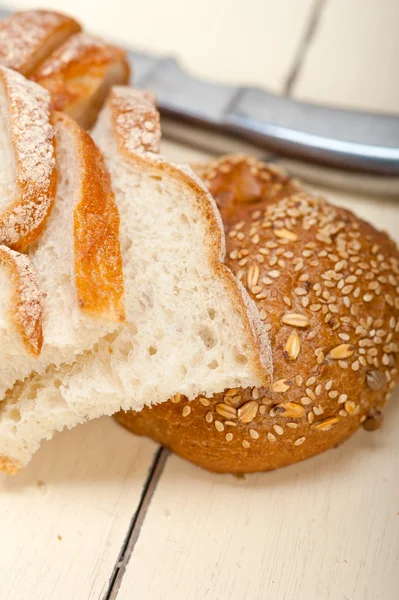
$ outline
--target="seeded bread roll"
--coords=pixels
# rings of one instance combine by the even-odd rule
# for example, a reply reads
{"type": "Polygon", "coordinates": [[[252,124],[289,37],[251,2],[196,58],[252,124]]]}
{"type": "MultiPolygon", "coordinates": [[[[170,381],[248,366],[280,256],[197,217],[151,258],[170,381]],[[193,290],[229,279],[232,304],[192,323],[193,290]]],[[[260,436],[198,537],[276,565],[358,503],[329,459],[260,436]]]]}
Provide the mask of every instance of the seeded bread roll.
{"type": "Polygon", "coordinates": [[[187,460],[214,472],[246,473],[273,469],[305,459],[343,442],[361,425],[370,430],[380,426],[382,409],[398,378],[399,338],[399,252],[389,237],[347,211],[301,191],[294,182],[274,168],[243,157],[226,157],[198,169],[198,173],[213,194],[221,209],[227,236],[227,264],[247,288],[267,325],[273,350],[274,381],[271,388],[232,389],[211,398],[198,398],[190,403],[180,394],[166,403],[137,412],[119,413],[118,420],[136,434],[149,436],[187,460]]]}

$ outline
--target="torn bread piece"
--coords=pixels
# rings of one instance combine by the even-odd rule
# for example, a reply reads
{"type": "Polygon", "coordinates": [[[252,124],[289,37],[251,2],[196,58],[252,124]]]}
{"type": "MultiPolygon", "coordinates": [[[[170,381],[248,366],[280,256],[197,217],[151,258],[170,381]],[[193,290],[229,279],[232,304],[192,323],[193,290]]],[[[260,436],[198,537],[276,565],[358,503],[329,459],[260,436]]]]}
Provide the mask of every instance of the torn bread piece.
{"type": "Polygon", "coordinates": [[[102,336],[114,330],[124,318],[123,283],[122,261],[119,240],[119,216],[110,185],[109,175],[105,169],[102,157],[91,138],[67,115],[55,114],[54,119],[57,141],[57,156],[58,182],[56,199],[45,229],[39,240],[29,247],[28,254],[40,288],[45,295],[45,308],[43,316],[43,344],[40,355],[35,358],[22,342],[13,325],[8,303],[0,303],[0,309],[3,313],[3,328],[0,344],[0,401],[6,392],[17,380],[22,380],[32,372],[43,373],[48,365],[74,362],[77,354],[91,347],[102,336]]]}
{"type": "Polygon", "coordinates": [[[99,38],[84,32],[80,32],[72,36],[39,66],[32,75],[32,79],[47,89],[51,93],[54,110],[65,112],[71,116],[85,129],[89,129],[93,124],[112,86],[119,84],[127,84],[130,76],[130,70],[125,51],[106,42],[99,38]]]}
{"type": "Polygon", "coordinates": [[[42,10],[28,10],[17,12],[0,22],[0,65],[16,70],[26,76],[30,76],[34,69],[71,35],[79,31],[81,27],[74,19],[57,12],[42,10]]]}
{"type": "Polygon", "coordinates": [[[243,288],[224,264],[224,235],[220,216],[213,199],[189,168],[174,166],[158,155],[159,134],[159,115],[147,94],[125,88],[114,88],[94,132],[94,138],[104,154],[121,217],[120,235],[125,279],[126,325],[100,341],[70,366],[50,367],[43,377],[35,375],[12,390],[0,407],[0,467],[9,472],[15,472],[27,464],[43,439],[50,439],[55,432],[103,415],[114,414],[120,407],[139,409],[143,406],[165,401],[179,392],[191,399],[201,394],[209,396],[228,387],[268,384],[272,375],[271,351],[266,332],[253,303],[243,288]]]}
{"type": "Polygon", "coordinates": [[[53,205],[56,188],[55,131],[51,122],[50,107],[50,97],[47,91],[10,69],[0,67],[0,158],[2,167],[0,173],[0,244],[4,244],[17,250],[23,250],[40,235],[53,205]]]}

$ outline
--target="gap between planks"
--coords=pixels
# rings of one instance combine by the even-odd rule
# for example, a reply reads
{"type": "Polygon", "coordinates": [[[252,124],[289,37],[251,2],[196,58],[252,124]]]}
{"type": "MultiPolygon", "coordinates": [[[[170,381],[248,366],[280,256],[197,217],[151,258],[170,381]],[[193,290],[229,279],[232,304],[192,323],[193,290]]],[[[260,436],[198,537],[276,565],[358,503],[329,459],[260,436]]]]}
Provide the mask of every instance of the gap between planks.
{"type": "Polygon", "coordinates": [[[137,510],[134,514],[123,545],[120,552],[112,573],[107,590],[102,600],[116,600],[118,595],[119,589],[128,563],[140,533],[141,528],[155,489],[164,469],[169,452],[166,448],[160,447],[157,451],[145,483],[139,504],[137,510]]]}
{"type": "Polygon", "coordinates": [[[313,40],[324,9],[328,0],[315,0],[309,19],[302,38],[300,42],[290,70],[286,79],[283,89],[283,94],[287,96],[291,96],[294,87],[299,76],[311,44],[313,40]]]}
{"type": "MultiPolygon", "coordinates": [[[[109,586],[102,600],[116,600],[126,568],[140,534],[141,528],[158,482],[163,472],[169,453],[167,449],[160,447],[157,452],[145,483],[139,506],[133,517],[122,548],[110,579],[109,586]]],[[[323,11],[328,0],[315,0],[314,6],[302,39],[299,44],[297,52],[283,88],[283,95],[290,96],[297,80],[318,26],[323,11]]],[[[193,146],[197,146],[196,150],[210,152],[209,148],[205,145],[192,143],[193,146]]],[[[269,160],[272,158],[279,159],[274,156],[268,156],[269,160]]],[[[168,139],[175,137],[169,133],[168,139]]],[[[214,155],[219,153],[211,151],[214,155]]]]}

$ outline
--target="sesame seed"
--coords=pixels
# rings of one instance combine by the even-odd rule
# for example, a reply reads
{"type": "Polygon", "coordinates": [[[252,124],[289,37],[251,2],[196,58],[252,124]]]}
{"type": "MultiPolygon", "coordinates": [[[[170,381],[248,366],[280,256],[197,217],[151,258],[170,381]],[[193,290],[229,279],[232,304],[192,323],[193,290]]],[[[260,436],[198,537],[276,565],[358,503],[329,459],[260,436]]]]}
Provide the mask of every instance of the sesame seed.
{"type": "Polygon", "coordinates": [[[206,407],[210,405],[210,401],[207,398],[201,397],[200,396],[199,400],[202,405],[206,407]]]}
{"type": "Polygon", "coordinates": [[[255,439],[255,440],[259,438],[259,433],[255,430],[251,428],[250,427],[249,432],[250,436],[254,439],[255,439]]]}
{"type": "Polygon", "coordinates": [[[298,438],[294,443],[295,446],[298,446],[304,443],[306,439],[306,437],[300,437],[302,438],[298,438]]]}
{"type": "Polygon", "coordinates": [[[276,424],[274,424],[273,427],[274,430],[279,436],[283,435],[284,431],[282,427],[280,425],[276,424]]]}
{"type": "Polygon", "coordinates": [[[183,407],[182,414],[183,417],[187,417],[191,412],[191,407],[187,405],[183,407]]]}
{"type": "Polygon", "coordinates": [[[215,427],[218,432],[222,432],[224,431],[224,427],[223,423],[217,420],[215,420],[215,427]]]}

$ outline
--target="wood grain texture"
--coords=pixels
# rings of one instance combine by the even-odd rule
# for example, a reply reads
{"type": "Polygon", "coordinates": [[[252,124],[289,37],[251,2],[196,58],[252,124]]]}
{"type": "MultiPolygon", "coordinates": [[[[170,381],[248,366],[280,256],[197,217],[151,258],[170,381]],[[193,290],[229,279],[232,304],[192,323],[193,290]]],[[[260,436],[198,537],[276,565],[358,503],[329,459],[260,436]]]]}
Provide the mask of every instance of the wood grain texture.
{"type": "Polygon", "coordinates": [[[112,419],[101,419],[55,437],[53,441],[44,445],[35,457],[28,469],[14,477],[0,476],[0,599],[5,600],[97,600],[105,593],[132,517],[139,503],[145,480],[156,450],[156,445],[147,440],[140,440],[126,433],[112,419]]]}
{"type": "Polygon", "coordinates": [[[398,443],[399,413],[395,404],[399,399],[397,394],[388,412],[387,423],[383,430],[372,434],[361,432],[342,446],[301,464],[266,474],[253,475],[241,480],[228,476],[211,475],[173,456],[169,460],[153,498],[120,589],[118,600],[129,600],[133,597],[142,598],[201,600],[218,598],[233,600],[314,600],[396,600],[399,552],[399,448],[398,443]]]}
{"type": "Polygon", "coordinates": [[[301,69],[293,90],[293,95],[299,98],[331,104],[378,111],[399,113],[399,82],[398,71],[399,43],[398,29],[399,17],[399,3],[395,0],[328,0],[324,9],[316,32],[301,69]]]}

